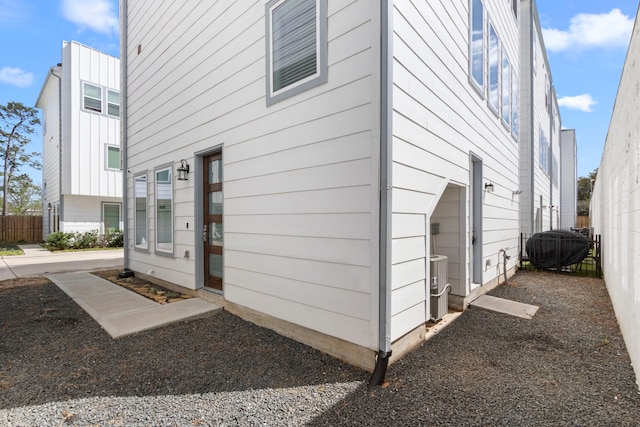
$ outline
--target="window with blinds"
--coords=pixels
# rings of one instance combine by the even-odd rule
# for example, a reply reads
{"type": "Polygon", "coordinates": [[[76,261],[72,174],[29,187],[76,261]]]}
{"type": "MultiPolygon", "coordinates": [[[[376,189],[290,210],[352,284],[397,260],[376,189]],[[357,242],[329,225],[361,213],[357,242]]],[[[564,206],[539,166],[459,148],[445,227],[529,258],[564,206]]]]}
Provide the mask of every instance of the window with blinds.
{"type": "Polygon", "coordinates": [[[119,92],[111,90],[107,90],[107,114],[111,116],[118,117],[119,119],[120,111],[120,101],[119,92]]]}
{"type": "Polygon", "coordinates": [[[267,102],[272,103],[309,89],[322,83],[326,82],[326,0],[272,0],[266,5],[267,59],[267,102]]]}
{"type": "Polygon", "coordinates": [[[89,110],[97,112],[102,112],[102,88],[88,83],[83,83],[83,107],[85,110],[89,110]]]}

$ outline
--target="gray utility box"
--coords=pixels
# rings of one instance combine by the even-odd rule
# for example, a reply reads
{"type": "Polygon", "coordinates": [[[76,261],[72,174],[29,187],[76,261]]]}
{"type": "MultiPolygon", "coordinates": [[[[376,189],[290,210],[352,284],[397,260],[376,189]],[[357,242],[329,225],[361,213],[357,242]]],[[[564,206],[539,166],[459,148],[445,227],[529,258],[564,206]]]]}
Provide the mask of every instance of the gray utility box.
{"type": "Polygon", "coordinates": [[[448,273],[447,269],[448,260],[447,256],[439,255],[431,255],[430,260],[430,313],[432,321],[439,321],[448,311],[448,294],[450,290],[450,286],[448,283],[448,273]]]}

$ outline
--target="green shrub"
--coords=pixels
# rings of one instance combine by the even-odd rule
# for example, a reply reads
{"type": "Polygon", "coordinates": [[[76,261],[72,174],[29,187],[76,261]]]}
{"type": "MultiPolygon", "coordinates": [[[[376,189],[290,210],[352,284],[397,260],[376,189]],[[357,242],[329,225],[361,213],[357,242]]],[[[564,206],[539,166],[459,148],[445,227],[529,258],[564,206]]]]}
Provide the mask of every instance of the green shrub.
{"type": "Polygon", "coordinates": [[[61,231],[49,234],[47,241],[48,247],[52,250],[63,250],[68,249],[72,247],[74,238],[74,234],[61,231]]]}
{"type": "Polygon", "coordinates": [[[97,230],[94,230],[86,232],[77,232],[74,234],[73,249],[85,249],[94,248],[99,246],[100,237],[97,230]]]}
{"type": "Polygon", "coordinates": [[[47,240],[47,245],[50,250],[82,249],[101,248],[112,248],[123,247],[124,240],[122,231],[113,231],[101,236],[97,230],[83,232],[59,232],[51,233],[47,240]]]}
{"type": "Polygon", "coordinates": [[[113,231],[104,235],[104,246],[112,248],[117,247],[123,247],[124,239],[122,231],[113,231]]]}

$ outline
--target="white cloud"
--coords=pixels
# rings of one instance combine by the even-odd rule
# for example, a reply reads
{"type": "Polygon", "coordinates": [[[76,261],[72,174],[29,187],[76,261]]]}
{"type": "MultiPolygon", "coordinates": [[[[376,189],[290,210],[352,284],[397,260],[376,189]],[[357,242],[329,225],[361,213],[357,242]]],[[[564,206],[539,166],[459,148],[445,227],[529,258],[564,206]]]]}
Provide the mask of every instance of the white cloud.
{"type": "Polygon", "coordinates": [[[32,73],[26,72],[18,68],[6,67],[0,68],[0,82],[19,87],[25,87],[29,86],[33,83],[34,77],[32,73]]]}
{"type": "Polygon", "coordinates": [[[592,108],[591,107],[597,103],[590,94],[582,94],[584,95],[562,97],[558,99],[558,105],[566,108],[578,110],[586,112],[591,112],[592,108]]]}
{"type": "Polygon", "coordinates": [[[629,42],[633,28],[634,18],[623,14],[620,10],[616,8],[605,14],[578,14],[572,18],[568,30],[562,30],[551,28],[542,29],[546,49],[550,51],[559,51],[575,49],[580,50],[595,48],[626,47],[629,42]]]}
{"type": "Polygon", "coordinates": [[[63,14],[66,19],[78,25],[80,29],[89,29],[100,33],[109,34],[116,34],[119,29],[119,19],[116,12],[114,12],[113,3],[108,0],[63,0],[62,3],[63,14]]]}

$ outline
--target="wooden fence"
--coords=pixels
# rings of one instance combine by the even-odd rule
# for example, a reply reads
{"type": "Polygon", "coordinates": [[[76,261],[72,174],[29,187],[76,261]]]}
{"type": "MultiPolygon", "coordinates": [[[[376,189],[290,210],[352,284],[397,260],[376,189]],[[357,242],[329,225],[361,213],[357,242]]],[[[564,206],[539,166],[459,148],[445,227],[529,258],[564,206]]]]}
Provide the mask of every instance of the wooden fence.
{"type": "Polygon", "coordinates": [[[42,216],[8,216],[4,217],[0,216],[0,241],[7,243],[11,242],[16,243],[22,242],[27,243],[38,243],[43,241],[43,220],[42,216]]]}
{"type": "Polygon", "coordinates": [[[576,225],[577,228],[588,228],[590,227],[589,216],[577,216],[576,225]]]}

